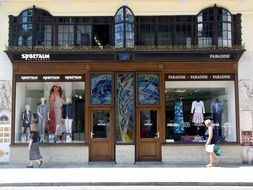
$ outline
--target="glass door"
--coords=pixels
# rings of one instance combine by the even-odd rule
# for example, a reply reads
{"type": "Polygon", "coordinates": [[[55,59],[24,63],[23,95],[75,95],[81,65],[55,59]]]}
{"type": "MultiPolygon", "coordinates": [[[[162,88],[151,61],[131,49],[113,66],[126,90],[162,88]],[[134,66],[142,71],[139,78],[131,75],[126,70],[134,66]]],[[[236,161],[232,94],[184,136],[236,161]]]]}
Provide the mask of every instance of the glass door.
{"type": "Polygon", "coordinates": [[[110,109],[108,108],[93,108],[91,111],[92,116],[91,127],[92,125],[91,132],[91,139],[90,156],[90,160],[93,161],[113,161],[114,159],[113,136],[112,114],[110,109]]]}
{"type": "Polygon", "coordinates": [[[142,108],[138,109],[137,122],[137,161],[158,161],[161,159],[160,152],[160,133],[159,122],[160,124],[159,117],[159,111],[158,109],[154,107],[155,108],[142,108]]]}

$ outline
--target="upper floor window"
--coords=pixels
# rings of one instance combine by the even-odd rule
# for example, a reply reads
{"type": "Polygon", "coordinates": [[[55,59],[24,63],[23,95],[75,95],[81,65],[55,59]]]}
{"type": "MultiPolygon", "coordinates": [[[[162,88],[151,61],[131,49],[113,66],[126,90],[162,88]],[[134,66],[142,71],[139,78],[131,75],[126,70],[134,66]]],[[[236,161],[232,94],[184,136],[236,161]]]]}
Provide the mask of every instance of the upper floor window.
{"type": "Polygon", "coordinates": [[[33,9],[29,9],[24,11],[19,15],[18,20],[18,27],[17,25],[18,31],[18,45],[21,46],[26,46],[31,47],[32,45],[32,23],[33,13],[33,9]]]}
{"type": "Polygon", "coordinates": [[[215,45],[219,47],[232,47],[232,32],[231,28],[232,24],[231,13],[225,9],[214,6],[214,7],[206,9],[200,12],[197,16],[197,27],[198,45],[201,47],[207,47],[215,45]]]}
{"type": "Polygon", "coordinates": [[[134,47],[134,15],[133,13],[128,7],[124,6],[119,9],[118,10],[115,15],[115,46],[116,48],[127,47],[134,47]]]}
{"type": "Polygon", "coordinates": [[[143,46],[161,46],[189,48],[197,46],[200,47],[215,47],[219,48],[237,46],[241,46],[241,14],[232,15],[228,10],[214,6],[203,10],[196,15],[156,16],[134,16],[133,12],[125,5],[119,8],[114,16],[74,17],[59,16],[53,17],[49,12],[34,7],[23,11],[16,17],[10,15],[9,36],[9,46],[25,46],[31,48],[38,46],[48,47],[57,46],[62,46],[66,47],[73,46],[86,46],[97,47],[102,49],[113,45],[117,48],[132,48],[136,45],[143,46]]]}
{"type": "Polygon", "coordinates": [[[52,32],[51,17],[52,17],[47,11],[33,7],[32,9],[28,9],[22,12],[18,17],[17,21],[17,25],[16,27],[18,31],[17,34],[18,34],[17,39],[17,44],[20,46],[25,46],[29,47],[36,46],[51,46],[52,40],[52,32]]]}

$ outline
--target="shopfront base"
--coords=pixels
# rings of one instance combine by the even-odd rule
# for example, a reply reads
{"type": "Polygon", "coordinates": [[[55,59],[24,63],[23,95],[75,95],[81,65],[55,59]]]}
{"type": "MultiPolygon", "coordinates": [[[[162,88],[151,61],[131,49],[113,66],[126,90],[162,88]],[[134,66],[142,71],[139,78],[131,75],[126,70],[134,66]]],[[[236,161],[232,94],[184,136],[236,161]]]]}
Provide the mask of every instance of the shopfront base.
{"type": "MultiPolygon", "coordinates": [[[[67,146],[55,145],[53,146],[40,146],[41,155],[43,156],[43,160],[45,164],[47,163],[51,165],[56,164],[63,164],[67,167],[69,165],[87,165],[89,160],[89,156],[88,151],[89,151],[88,146],[67,146]]],[[[29,159],[29,155],[28,146],[22,145],[17,145],[15,146],[11,146],[10,149],[10,159],[9,163],[12,164],[27,164],[29,159]]]]}
{"type": "MultiPolygon", "coordinates": [[[[204,165],[208,163],[208,157],[205,151],[205,146],[203,145],[191,145],[187,146],[183,145],[174,145],[164,144],[166,145],[162,145],[162,162],[165,164],[178,165],[176,164],[185,165],[204,165]]],[[[219,145],[223,151],[224,154],[220,157],[220,164],[223,165],[238,165],[243,164],[242,146],[230,145],[232,146],[224,145],[226,146],[219,145]]]]}

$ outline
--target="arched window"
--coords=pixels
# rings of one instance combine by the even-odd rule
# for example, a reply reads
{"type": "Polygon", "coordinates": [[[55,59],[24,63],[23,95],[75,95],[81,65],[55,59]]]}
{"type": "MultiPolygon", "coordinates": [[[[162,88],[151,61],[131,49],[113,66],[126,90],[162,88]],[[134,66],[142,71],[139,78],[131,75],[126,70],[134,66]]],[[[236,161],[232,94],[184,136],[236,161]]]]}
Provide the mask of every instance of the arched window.
{"type": "Polygon", "coordinates": [[[35,9],[34,22],[35,27],[34,30],[35,34],[34,39],[34,45],[37,46],[44,46],[48,47],[52,46],[52,35],[53,37],[52,30],[52,15],[48,12],[42,9],[35,9]]]}
{"type": "Polygon", "coordinates": [[[232,47],[232,32],[231,27],[232,23],[231,22],[231,12],[230,14],[227,10],[220,8],[218,8],[218,47],[232,47]]]}
{"type": "Polygon", "coordinates": [[[32,25],[33,9],[28,9],[22,12],[21,13],[18,18],[18,46],[26,46],[31,47],[32,45],[32,25]]]}
{"type": "Polygon", "coordinates": [[[220,47],[230,47],[232,46],[232,42],[231,19],[231,13],[225,9],[214,6],[214,7],[206,9],[200,12],[197,16],[197,29],[198,45],[201,47],[210,47],[214,45],[220,47]]]}
{"type": "Polygon", "coordinates": [[[115,46],[116,48],[127,47],[134,47],[134,15],[132,11],[127,7],[125,6],[121,6],[123,7],[119,8],[115,15],[115,46]]]}
{"type": "Polygon", "coordinates": [[[33,8],[25,10],[18,15],[18,23],[17,21],[18,29],[18,46],[25,46],[29,47],[36,46],[51,46],[52,44],[52,24],[51,22],[52,18],[51,14],[44,10],[33,7],[33,8]]]}

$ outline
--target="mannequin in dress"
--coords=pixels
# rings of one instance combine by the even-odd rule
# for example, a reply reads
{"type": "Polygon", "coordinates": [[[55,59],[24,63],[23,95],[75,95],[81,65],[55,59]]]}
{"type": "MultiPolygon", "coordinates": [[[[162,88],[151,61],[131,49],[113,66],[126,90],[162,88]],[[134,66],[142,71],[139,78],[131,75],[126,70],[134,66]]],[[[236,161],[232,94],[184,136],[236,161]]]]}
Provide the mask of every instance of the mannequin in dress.
{"type": "Polygon", "coordinates": [[[198,125],[202,124],[204,121],[205,108],[204,105],[203,101],[202,101],[198,99],[194,101],[193,100],[191,108],[191,112],[193,115],[193,117],[192,122],[198,125]]]}
{"type": "Polygon", "coordinates": [[[33,122],[34,118],[33,114],[30,110],[30,105],[25,105],[25,110],[22,114],[23,126],[23,133],[26,134],[27,132],[27,128],[30,129],[30,124],[33,122]]]}
{"type": "Polygon", "coordinates": [[[45,133],[45,129],[48,117],[49,111],[49,109],[46,103],[46,100],[43,96],[41,99],[41,104],[37,106],[38,121],[39,133],[41,137],[41,141],[45,140],[44,139],[45,133]]]}
{"type": "Polygon", "coordinates": [[[62,106],[64,101],[63,100],[62,95],[63,97],[63,93],[62,89],[59,85],[55,84],[51,87],[49,99],[50,104],[49,121],[49,132],[51,133],[55,133],[57,125],[58,126],[62,126],[62,106]]]}

